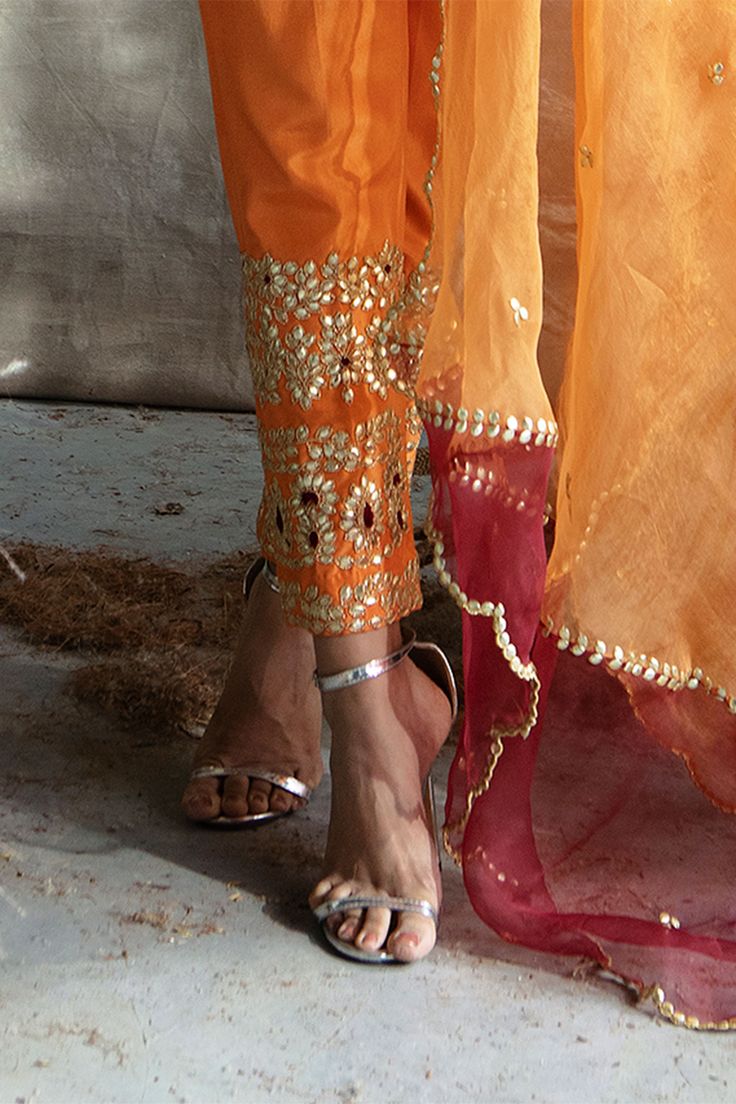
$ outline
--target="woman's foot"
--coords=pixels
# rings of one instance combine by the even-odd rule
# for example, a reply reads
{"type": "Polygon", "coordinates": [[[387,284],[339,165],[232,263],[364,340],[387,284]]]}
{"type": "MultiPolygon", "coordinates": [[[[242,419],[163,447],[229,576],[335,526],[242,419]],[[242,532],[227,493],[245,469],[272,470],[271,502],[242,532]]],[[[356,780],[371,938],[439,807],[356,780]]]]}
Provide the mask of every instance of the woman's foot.
{"type": "MultiPolygon", "coordinates": [[[[445,693],[407,658],[381,677],[323,695],[323,706],[332,731],[332,803],[324,876],[310,895],[311,908],[348,896],[390,896],[426,900],[438,911],[441,894],[439,863],[425,799],[425,784],[430,769],[449,731],[452,710],[445,693]]],[[[340,940],[368,952],[384,949],[398,959],[409,963],[425,956],[433,948],[437,935],[432,919],[417,913],[377,907],[336,913],[325,922],[340,940]]],[[[397,625],[386,631],[362,636],[361,644],[366,645],[368,636],[377,638],[364,657],[341,651],[337,641],[318,641],[318,668],[325,675],[395,650],[399,643],[397,625]]]]}
{"type": "MultiPolygon", "coordinates": [[[[312,679],[315,666],[313,637],[305,631],[283,623],[278,595],[269,586],[262,575],[258,575],[249,594],[233,660],[225,687],[195,756],[193,767],[213,766],[230,767],[253,763],[283,775],[292,775],[313,789],[322,777],[322,763],[320,751],[321,699],[312,679]]],[[[181,798],[185,815],[194,821],[206,821],[222,816],[235,818],[270,811],[285,813],[301,806],[305,800],[265,781],[241,776],[223,778],[199,778],[190,780],[181,798]]]]}

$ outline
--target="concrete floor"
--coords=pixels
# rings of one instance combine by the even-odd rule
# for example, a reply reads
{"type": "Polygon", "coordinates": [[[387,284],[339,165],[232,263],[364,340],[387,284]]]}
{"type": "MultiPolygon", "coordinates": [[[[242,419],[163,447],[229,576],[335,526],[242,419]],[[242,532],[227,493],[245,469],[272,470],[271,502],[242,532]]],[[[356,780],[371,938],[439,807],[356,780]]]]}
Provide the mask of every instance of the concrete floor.
{"type": "MultiPolygon", "coordinates": [[[[305,813],[258,831],[230,832],[199,830],[183,822],[176,808],[193,741],[162,743],[145,731],[130,735],[63,693],[73,657],[33,650],[8,631],[2,636],[0,782],[0,1100],[4,1104],[65,1104],[69,1102],[329,1102],[371,1104],[398,1102],[717,1102],[735,1099],[734,1038],[689,1033],[661,1023],[628,1003],[625,991],[599,980],[573,980],[573,962],[547,959],[503,944],[474,918],[457,872],[445,866],[445,898],[439,947],[428,961],[411,968],[369,969],[329,955],[317,937],[304,899],[318,867],[328,808],[328,780],[305,813]]],[[[259,474],[252,417],[4,401],[0,406],[0,541],[27,538],[79,548],[103,545],[168,561],[223,554],[252,543],[259,474]],[[169,501],[184,506],[179,515],[156,514],[169,501]]]]}

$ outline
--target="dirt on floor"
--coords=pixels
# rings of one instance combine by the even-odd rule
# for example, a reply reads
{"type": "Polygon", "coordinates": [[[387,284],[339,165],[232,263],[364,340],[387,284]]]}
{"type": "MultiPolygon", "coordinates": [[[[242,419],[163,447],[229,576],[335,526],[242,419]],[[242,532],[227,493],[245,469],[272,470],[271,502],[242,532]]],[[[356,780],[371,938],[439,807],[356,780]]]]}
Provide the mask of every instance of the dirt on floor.
{"type": "MultiPolygon", "coordinates": [[[[169,567],[141,558],[130,558],[103,551],[76,551],[61,547],[23,542],[3,546],[0,564],[0,622],[18,629],[26,640],[39,648],[73,653],[83,662],[70,676],[68,688],[73,695],[100,708],[124,724],[142,727],[163,740],[183,733],[200,736],[221,691],[230,662],[242,610],[244,575],[257,556],[257,551],[243,552],[196,566],[169,567]]],[[[423,579],[424,607],[408,620],[420,639],[434,640],[444,648],[460,676],[460,616],[451,600],[433,579],[423,579]]],[[[429,562],[429,549],[420,530],[416,535],[420,563],[429,562]]]]}

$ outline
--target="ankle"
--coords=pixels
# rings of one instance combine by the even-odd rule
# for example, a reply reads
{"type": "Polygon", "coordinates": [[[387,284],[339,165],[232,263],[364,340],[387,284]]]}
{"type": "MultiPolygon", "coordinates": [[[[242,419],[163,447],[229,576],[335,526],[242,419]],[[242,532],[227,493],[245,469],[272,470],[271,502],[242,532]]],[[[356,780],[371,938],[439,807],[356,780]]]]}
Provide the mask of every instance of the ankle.
{"type": "Polygon", "coordinates": [[[381,659],[397,650],[401,645],[401,625],[397,622],[377,630],[330,637],[315,637],[314,642],[317,670],[320,677],[331,676],[355,667],[361,666],[373,660],[381,659]]]}

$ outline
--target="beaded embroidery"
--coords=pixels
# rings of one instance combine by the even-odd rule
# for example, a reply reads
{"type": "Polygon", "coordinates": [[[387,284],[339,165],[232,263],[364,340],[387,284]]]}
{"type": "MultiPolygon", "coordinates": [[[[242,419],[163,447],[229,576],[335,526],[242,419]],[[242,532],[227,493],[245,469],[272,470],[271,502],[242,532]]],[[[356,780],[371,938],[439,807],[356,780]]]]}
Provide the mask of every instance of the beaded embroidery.
{"type": "Polygon", "coordinates": [[[412,557],[401,572],[377,571],[368,574],[356,584],[347,584],[341,587],[336,598],[327,593],[320,593],[316,585],[307,586],[304,590],[294,580],[279,580],[282,606],[290,622],[320,635],[333,635],[363,631],[394,622],[419,605],[419,569],[416,557],[412,557]]]}
{"type": "Polygon", "coordinates": [[[431,310],[432,286],[418,270],[405,280],[403,251],[386,241],[376,256],[340,258],[333,252],[321,266],[311,259],[301,265],[278,261],[268,254],[261,258],[242,256],[244,310],[246,326],[246,345],[251,365],[256,399],[260,406],[290,401],[307,411],[326,389],[339,389],[345,402],[352,403],[356,387],[362,386],[386,399],[390,387],[402,392],[412,391],[424,338],[424,327],[418,315],[431,310]]]}

